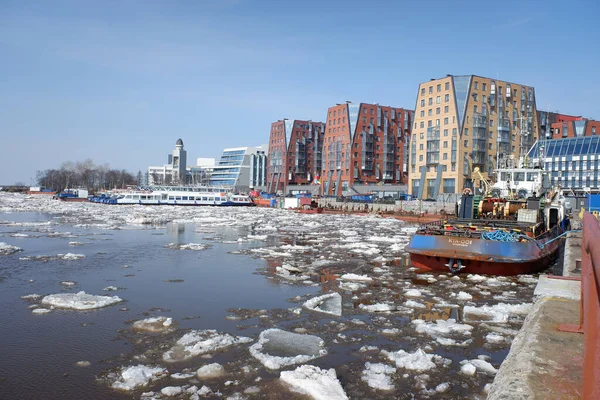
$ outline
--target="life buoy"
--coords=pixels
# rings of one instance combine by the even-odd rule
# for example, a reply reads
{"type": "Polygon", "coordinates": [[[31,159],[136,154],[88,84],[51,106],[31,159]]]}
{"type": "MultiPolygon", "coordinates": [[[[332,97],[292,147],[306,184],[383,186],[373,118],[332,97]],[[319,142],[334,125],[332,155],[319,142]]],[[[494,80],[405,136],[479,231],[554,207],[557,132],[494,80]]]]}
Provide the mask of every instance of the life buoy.
{"type": "Polygon", "coordinates": [[[472,195],[473,192],[472,191],[470,188],[465,188],[463,191],[463,195],[468,195],[466,196],[472,195]]]}

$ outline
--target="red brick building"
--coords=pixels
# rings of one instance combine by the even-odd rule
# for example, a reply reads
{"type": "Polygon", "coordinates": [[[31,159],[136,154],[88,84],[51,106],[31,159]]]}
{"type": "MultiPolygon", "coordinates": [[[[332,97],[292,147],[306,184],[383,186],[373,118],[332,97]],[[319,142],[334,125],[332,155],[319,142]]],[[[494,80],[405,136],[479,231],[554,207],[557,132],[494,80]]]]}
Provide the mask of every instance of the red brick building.
{"type": "Polygon", "coordinates": [[[284,119],[273,123],[271,127],[269,145],[267,179],[267,192],[272,193],[279,191],[286,193],[287,184],[301,185],[312,183],[318,179],[321,166],[321,153],[326,124],[319,122],[284,119]]]}
{"type": "Polygon", "coordinates": [[[322,194],[340,196],[348,193],[355,184],[399,184],[408,182],[407,155],[406,147],[409,141],[414,111],[374,104],[345,102],[328,109],[325,136],[323,146],[323,162],[321,172],[322,194]]]}
{"type": "Polygon", "coordinates": [[[576,137],[591,136],[600,135],[600,121],[589,120],[578,116],[576,119],[569,119],[551,124],[552,134],[551,139],[558,139],[576,137]]]}

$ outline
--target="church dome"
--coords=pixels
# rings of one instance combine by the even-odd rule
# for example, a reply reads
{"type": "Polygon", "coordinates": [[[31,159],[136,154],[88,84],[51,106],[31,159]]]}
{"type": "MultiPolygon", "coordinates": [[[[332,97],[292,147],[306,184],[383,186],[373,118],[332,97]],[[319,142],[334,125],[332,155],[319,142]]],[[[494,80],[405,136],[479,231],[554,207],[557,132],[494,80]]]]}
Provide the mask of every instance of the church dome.
{"type": "Polygon", "coordinates": [[[176,143],[176,146],[182,146],[184,145],[182,140],[183,139],[179,138],[176,143]]]}

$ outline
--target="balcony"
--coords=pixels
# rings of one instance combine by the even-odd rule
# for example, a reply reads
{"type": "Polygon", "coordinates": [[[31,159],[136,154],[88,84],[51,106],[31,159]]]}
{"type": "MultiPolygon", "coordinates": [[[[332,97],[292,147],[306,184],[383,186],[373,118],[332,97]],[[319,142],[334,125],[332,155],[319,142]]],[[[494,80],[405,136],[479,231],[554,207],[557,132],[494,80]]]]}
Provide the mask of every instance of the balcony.
{"type": "Polygon", "coordinates": [[[426,164],[429,165],[435,164],[439,164],[439,152],[434,152],[432,153],[428,152],[426,158],[426,164]]]}

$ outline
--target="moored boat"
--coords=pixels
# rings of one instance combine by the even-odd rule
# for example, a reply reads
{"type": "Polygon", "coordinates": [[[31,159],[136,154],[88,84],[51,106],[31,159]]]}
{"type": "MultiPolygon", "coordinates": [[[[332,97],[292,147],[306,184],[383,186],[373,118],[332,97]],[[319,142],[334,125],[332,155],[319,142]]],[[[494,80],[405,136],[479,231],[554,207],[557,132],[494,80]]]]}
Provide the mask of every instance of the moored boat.
{"type": "Polygon", "coordinates": [[[160,187],[148,187],[91,197],[89,201],[105,204],[132,205],[136,204],[141,205],[166,205],[189,206],[255,206],[252,200],[248,195],[229,193],[226,188],[214,187],[158,186],[160,187]]]}
{"type": "MultiPolygon", "coordinates": [[[[468,273],[496,275],[514,275],[538,272],[550,266],[556,259],[562,236],[570,227],[565,205],[565,200],[560,191],[553,190],[542,196],[523,199],[473,196],[471,192],[465,193],[461,199],[458,218],[441,220],[421,225],[411,239],[406,249],[414,266],[421,269],[468,273]]],[[[530,171],[536,173],[540,170],[530,171]]]]}

